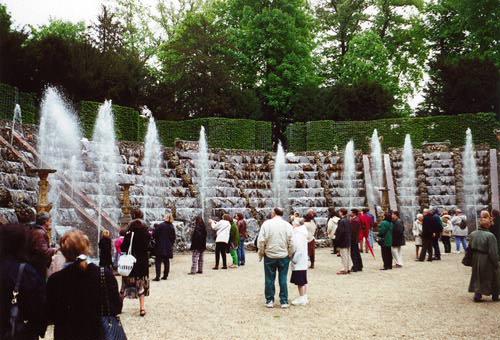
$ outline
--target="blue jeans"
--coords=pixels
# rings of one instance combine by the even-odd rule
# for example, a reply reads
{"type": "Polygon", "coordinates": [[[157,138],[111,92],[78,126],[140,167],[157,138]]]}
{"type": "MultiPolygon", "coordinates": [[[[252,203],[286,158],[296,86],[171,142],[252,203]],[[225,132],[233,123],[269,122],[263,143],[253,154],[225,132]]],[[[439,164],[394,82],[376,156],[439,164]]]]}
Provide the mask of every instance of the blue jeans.
{"type": "Polygon", "coordinates": [[[455,236],[456,252],[460,251],[460,243],[461,243],[464,250],[467,248],[466,240],[466,236],[455,236]]]}
{"type": "Polygon", "coordinates": [[[240,237],[240,243],[237,249],[237,253],[239,261],[239,265],[244,265],[245,263],[245,246],[244,241],[245,243],[245,239],[244,237],[240,237]]]}
{"type": "Polygon", "coordinates": [[[266,302],[270,301],[274,301],[275,291],[275,285],[276,271],[278,271],[278,278],[280,289],[279,298],[280,296],[280,304],[288,303],[287,279],[287,275],[289,266],[290,259],[289,257],[281,258],[276,258],[276,259],[265,256],[264,259],[265,283],[265,294],[266,302]]]}
{"type": "Polygon", "coordinates": [[[372,228],[370,228],[369,233],[369,242],[371,247],[373,248],[374,241],[373,232],[372,228]]]}

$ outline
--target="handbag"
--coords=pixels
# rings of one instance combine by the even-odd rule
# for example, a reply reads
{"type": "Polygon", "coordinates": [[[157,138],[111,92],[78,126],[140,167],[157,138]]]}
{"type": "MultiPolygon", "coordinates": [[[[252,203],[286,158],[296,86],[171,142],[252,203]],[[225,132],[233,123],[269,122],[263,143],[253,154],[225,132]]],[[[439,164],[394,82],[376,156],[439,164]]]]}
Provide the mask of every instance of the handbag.
{"type": "Polygon", "coordinates": [[[17,298],[19,294],[19,290],[22,277],[26,263],[21,263],[19,267],[16,281],[15,286],[12,292],[12,297],[9,315],[9,329],[5,334],[0,334],[0,338],[6,340],[23,338],[27,330],[26,329],[24,321],[20,314],[18,302],[17,298]]]}
{"type": "Polygon", "coordinates": [[[382,247],[385,246],[385,241],[383,237],[379,236],[377,236],[376,239],[377,244],[382,247]]]}
{"type": "Polygon", "coordinates": [[[106,283],[105,275],[105,271],[102,266],[100,269],[101,288],[102,296],[104,296],[104,301],[101,300],[101,340],[126,340],[127,338],[120,320],[118,316],[111,314],[108,293],[106,283]]]}
{"type": "Polygon", "coordinates": [[[466,248],[464,259],[463,257],[462,262],[463,265],[468,267],[472,267],[473,261],[473,250],[470,246],[466,248]]]}
{"type": "Polygon", "coordinates": [[[123,276],[129,276],[131,272],[136,261],[136,258],[131,254],[132,244],[133,244],[134,232],[132,232],[131,239],[129,247],[127,254],[124,254],[120,255],[118,262],[118,273],[123,276]]]}

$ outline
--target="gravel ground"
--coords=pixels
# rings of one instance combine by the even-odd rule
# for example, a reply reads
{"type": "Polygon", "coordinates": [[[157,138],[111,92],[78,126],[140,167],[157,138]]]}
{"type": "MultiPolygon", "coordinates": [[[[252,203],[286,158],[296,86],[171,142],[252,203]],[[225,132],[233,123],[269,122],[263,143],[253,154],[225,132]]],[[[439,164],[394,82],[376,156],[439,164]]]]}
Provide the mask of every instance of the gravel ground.
{"type": "MultiPolygon", "coordinates": [[[[467,289],[471,270],[461,264],[462,254],[443,255],[442,260],[429,263],[414,262],[414,245],[410,243],[404,247],[405,267],[389,271],[378,271],[382,263],[379,246],[375,248],[376,260],[370,254],[363,254],[364,270],[360,273],[339,276],[334,273],[341,267],[339,258],[330,254],[330,249],[318,249],[315,269],[308,271],[310,304],[306,306],[268,309],[264,307],[264,282],[262,265],[254,252],[247,253],[247,265],[241,268],[215,271],[210,269],[214,263],[214,255],[207,252],[204,275],[186,275],[190,268],[191,255],[176,255],[171,266],[171,271],[168,281],[151,282],[151,294],[146,299],[147,316],[139,317],[138,300],[126,300],[121,318],[129,339],[313,339],[352,338],[459,339],[500,339],[500,303],[493,303],[489,297],[482,303],[473,303],[467,289]]],[[[289,295],[290,301],[298,295],[296,287],[289,283],[289,295]]]]}

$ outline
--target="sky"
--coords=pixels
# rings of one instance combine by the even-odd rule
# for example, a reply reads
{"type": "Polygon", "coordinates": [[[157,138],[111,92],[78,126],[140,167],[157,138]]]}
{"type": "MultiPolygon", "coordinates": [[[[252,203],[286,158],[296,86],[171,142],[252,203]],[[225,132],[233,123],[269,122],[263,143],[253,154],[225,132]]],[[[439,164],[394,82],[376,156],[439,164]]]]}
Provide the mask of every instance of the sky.
{"type": "MultiPolygon", "coordinates": [[[[60,19],[73,22],[84,21],[88,24],[95,20],[100,10],[102,4],[109,4],[109,0],[0,0],[0,3],[5,4],[13,20],[15,26],[19,28],[25,25],[39,26],[48,23],[50,18],[60,19]]],[[[416,107],[422,99],[422,93],[418,93],[415,97],[410,99],[410,106],[416,107]]],[[[156,0],[143,0],[143,3],[150,5],[156,4],[156,0]]]]}

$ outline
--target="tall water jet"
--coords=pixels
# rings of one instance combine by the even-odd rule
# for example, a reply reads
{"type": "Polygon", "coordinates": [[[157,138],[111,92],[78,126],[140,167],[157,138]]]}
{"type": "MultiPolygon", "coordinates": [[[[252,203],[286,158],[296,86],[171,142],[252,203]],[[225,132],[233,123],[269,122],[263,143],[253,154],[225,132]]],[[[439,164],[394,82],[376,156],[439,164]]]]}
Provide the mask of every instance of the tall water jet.
{"type": "Polygon", "coordinates": [[[343,174],[342,178],[344,187],[349,200],[349,209],[353,207],[353,199],[355,195],[354,182],[356,178],[355,158],[354,147],[354,143],[351,139],[347,144],[345,148],[344,155],[343,170],[343,174]]]}
{"type": "Polygon", "coordinates": [[[416,174],[415,163],[412,144],[410,135],[406,134],[402,157],[402,178],[398,189],[399,203],[401,210],[401,217],[406,226],[411,226],[419,207],[418,208],[416,192],[417,194],[416,174]]]}
{"type": "Polygon", "coordinates": [[[287,177],[286,162],[285,153],[280,140],[274,162],[274,168],[272,174],[272,182],[271,187],[272,191],[273,203],[275,207],[280,207],[286,212],[288,212],[288,207],[289,203],[288,198],[288,192],[287,177]]]}
{"type": "Polygon", "coordinates": [[[470,128],[466,129],[466,137],[465,146],[462,158],[463,180],[463,191],[466,215],[469,221],[474,221],[476,227],[477,229],[477,206],[480,198],[479,191],[480,182],[475,155],[475,151],[470,128]]]}
{"type": "Polygon", "coordinates": [[[61,94],[53,87],[50,87],[45,90],[41,105],[38,145],[38,152],[40,156],[39,168],[51,168],[57,170],[51,182],[51,186],[49,194],[49,199],[53,205],[51,213],[54,226],[59,223],[61,217],[58,211],[60,204],[60,200],[59,193],[65,191],[63,180],[69,179],[73,184],[73,189],[78,189],[77,185],[80,181],[83,166],[81,158],[81,132],[78,125],[77,115],[67,102],[66,103],[61,94]]]}
{"type": "Polygon", "coordinates": [[[14,137],[15,127],[16,123],[18,123],[20,129],[22,126],[22,116],[21,109],[19,104],[16,104],[14,109],[13,116],[11,131],[11,138],[10,143],[12,146],[14,137]]]}
{"type": "Polygon", "coordinates": [[[371,153],[372,177],[373,186],[372,193],[374,197],[374,201],[377,205],[381,205],[381,198],[379,189],[384,188],[383,175],[383,163],[381,143],[380,142],[377,129],[374,129],[371,139],[370,145],[371,149],[371,153]]]}
{"type": "Polygon", "coordinates": [[[206,135],[204,126],[201,126],[200,131],[199,142],[198,147],[199,145],[197,164],[196,164],[198,171],[198,181],[199,179],[198,187],[200,200],[201,202],[202,216],[205,216],[208,212],[206,211],[207,207],[207,203],[206,199],[207,195],[207,184],[210,170],[208,154],[208,147],[206,135]]]}
{"type": "Polygon", "coordinates": [[[143,209],[145,218],[147,217],[149,212],[148,208],[154,208],[151,200],[151,196],[154,196],[156,188],[161,185],[161,165],[163,157],[161,143],[160,145],[156,124],[154,118],[150,116],[145,139],[143,165],[144,170],[143,172],[145,180],[144,183],[143,209]]]}
{"type": "Polygon", "coordinates": [[[118,182],[118,173],[121,169],[121,161],[116,143],[114,123],[114,118],[112,110],[112,102],[109,100],[100,106],[94,128],[92,140],[90,148],[92,158],[96,166],[96,171],[98,186],[98,214],[97,218],[98,222],[98,233],[97,240],[99,243],[100,231],[102,224],[102,214],[104,208],[113,209],[113,214],[111,214],[114,220],[118,221],[117,210],[119,209],[118,192],[117,186],[118,182]]]}

